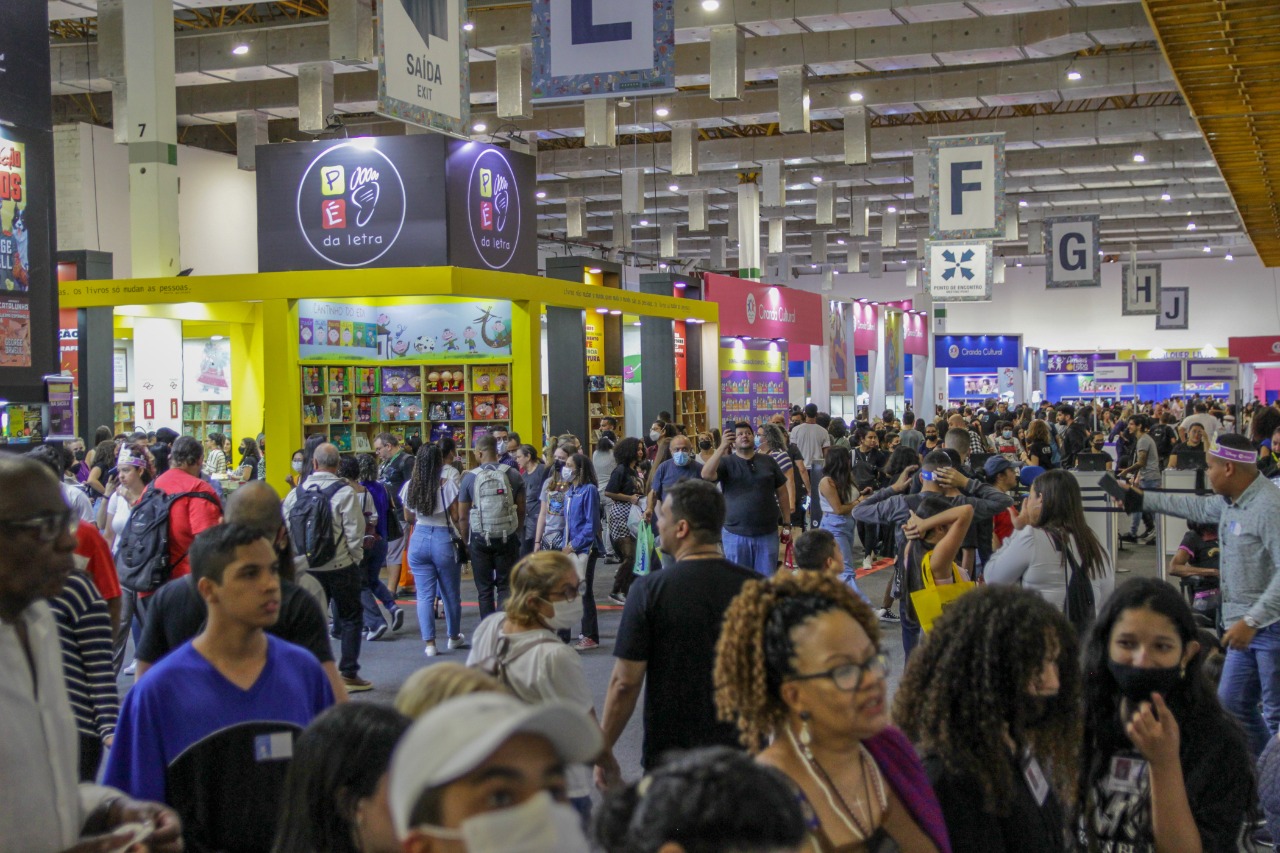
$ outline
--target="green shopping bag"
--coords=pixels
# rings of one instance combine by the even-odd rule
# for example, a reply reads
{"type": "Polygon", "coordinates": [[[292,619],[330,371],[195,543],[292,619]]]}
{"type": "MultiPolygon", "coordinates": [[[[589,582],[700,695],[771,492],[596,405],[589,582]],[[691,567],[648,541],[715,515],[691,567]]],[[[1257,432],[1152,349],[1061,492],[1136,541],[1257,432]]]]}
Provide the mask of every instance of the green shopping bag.
{"type": "Polygon", "coordinates": [[[655,545],[655,537],[651,525],[644,523],[638,528],[636,543],[636,555],[633,572],[637,576],[644,576],[649,574],[656,566],[660,565],[655,545]]]}

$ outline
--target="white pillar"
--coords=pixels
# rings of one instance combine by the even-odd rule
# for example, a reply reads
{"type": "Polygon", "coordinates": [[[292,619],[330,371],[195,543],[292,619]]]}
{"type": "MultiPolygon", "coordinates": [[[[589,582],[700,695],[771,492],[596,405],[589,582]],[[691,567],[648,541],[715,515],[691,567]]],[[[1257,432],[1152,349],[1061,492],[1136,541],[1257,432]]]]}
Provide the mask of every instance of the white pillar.
{"type": "Polygon", "coordinates": [[[758,184],[750,183],[738,184],[738,259],[739,273],[742,278],[758,280],[760,276],[760,195],[758,184]]]}

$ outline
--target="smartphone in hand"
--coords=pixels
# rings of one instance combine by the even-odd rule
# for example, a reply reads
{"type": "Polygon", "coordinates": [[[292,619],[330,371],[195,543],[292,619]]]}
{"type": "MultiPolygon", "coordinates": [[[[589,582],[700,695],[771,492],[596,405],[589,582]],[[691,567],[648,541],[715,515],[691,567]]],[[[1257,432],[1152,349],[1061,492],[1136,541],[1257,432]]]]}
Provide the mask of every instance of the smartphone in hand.
{"type": "Polygon", "coordinates": [[[1129,491],[1123,487],[1121,485],[1114,475],[1108,472],[1103,475],[1098,481],[1098,486],[1111,497],[1120,502],[1124,502],[1129,495],[1129,491]]]}

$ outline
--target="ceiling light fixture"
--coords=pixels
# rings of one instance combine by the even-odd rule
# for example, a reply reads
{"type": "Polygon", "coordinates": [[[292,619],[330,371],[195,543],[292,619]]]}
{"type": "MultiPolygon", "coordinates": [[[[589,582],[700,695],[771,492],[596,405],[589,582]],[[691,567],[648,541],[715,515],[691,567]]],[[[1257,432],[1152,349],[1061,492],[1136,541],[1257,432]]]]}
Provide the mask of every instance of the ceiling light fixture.
{"type": "Polygon", "coordinates": [[[1171,201],[1171,196],[1169,192],[1164,192],[1159,199],[1163,202],[1167,202],[1171,201]]]}
{"type": "Polygon", "coordinates": [[[536,199],[545,199],[547,195],[546,191],[539,190],[535,193],[536,199]]]}
{"type": "Polygon", "coordinates": [[[1203,253],[1210,254],[1212,253],[1212,248],[1207,245],[1203,247],[1203,253]]]}
{"type": "Polygon", "coordinates": [[[475,22],[468,20],[462,25],[462,29],[466,32],[472,32],[475,28],[475,22]]]}
{"type": "Polygon", "coordinates": [[[822,175],[813,175],[812,182],[816,184],[822,183],[823,179],[822,175]]]}
{"type": "Polygon", "coordinates": [[[1195,231],[1197,226],[1195,222],[1189,222],[1185,229],[1188,231],[1195,231]]]}
{"type": "Polygon", "coordinates": [[[601,314],[608,314],[610,309],[606,307],[596,307],[596,313],[601,314]]]}
{"type": "Polygon", "coordinates": [[[1136,152],[1133,156],[1133,162],[1138,163],[1145,163],[1146,161],[1145,155],[1141,152],[1136,152]]]}
{"type": "Polygon", "coordinates": [[[838,245],[844,245],[846,244],[846,240],[842,238],[838,238],[836,242],[837,242],[838,245]]]}
{"type": "Polygon", "coordinates": [[[886,213],[896,213],[897,210],[896,206],[891,205],[886,208],[886,213]]]}
{"type": "Polygon", "coordinates": [[[680,188],[678,184],[672,183],[674,184],[670,184],[668,188],[670,192],[677,192],[680,188]]]}
{"type": "Polygon", "coordinates": [[[587,269],[587,272],[594,275],[598,275],[602,273],[602,269],[598,267],[591,267],[587,269]]]}
{"type": "Polygon", "coordinates": [[[487,129],[487,125],[483,122],[476,122],[472,128],[473,132],[478,133],[484,133],[487,129]]]}
{"type": "Polygon", "coordinates": [[[618,316],[622,314],[622,310],[618,309],[613,309],[609,311],[610,315],[614,316],[618,316]]]}
{"type": "Polygon", "coordinates": [[[1074,82],[1081,80],[1083,75],[1077,70],[1073,66],[1069,66],[1066,75],[1067,80],[1074,82]]]}
{"type": "Polygon", "coordinates": [[[638,222],[640,226],[648,226],[650,222],[646,219],[642,219],[638,222]]]}
{"type": "Polygon", "coordinates": [[[661,118],[665,118],[670,114],[670,110],[665,107],[657,107],[654,112],[657,117],[661,118]]]}
{"type": "Polygon", "coordinates": [[[718,10],[720,6],[719,0],[702,0],[701,6],[704,11],[709,12],[714,12],[718,10]]]}
{"type": "Polygon", "coordinates": [[[1028,206],[1028,202],[1025,200],[1019,200],[1018,205],[1020,208],[1024,208],[1028,206]]]}
{"type": "Polygon", "coordinates": [[[1233,261],[1234,259],[1232,254],[1229,253],[1224,256],[1224,260],[1229,261],[1233,261]]]}
{"type": "Polygon", "coordinates": [[[249,44],[238,44],[231,51],[234,55],[241,56],[246,55],[250,50],[249,44]]]}
{"type": "Polygon", "coordinates": [[[664,262],[660,262],[657,267],[661,270],[665,270],[668,268],[668,264],[664,262]]]}
{"type": "Polygon", "coordinates": [[[849,97],[850,100],[855,103],[860,102],[864,99],[864,95],[859,91],[854,91],[850,92],[849,97]]]}

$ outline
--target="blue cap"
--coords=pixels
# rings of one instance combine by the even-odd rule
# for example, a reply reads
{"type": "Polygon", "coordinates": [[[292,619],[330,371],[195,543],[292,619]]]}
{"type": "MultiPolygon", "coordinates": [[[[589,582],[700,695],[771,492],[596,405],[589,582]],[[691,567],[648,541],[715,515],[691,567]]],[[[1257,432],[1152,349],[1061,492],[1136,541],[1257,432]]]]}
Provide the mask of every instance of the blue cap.
{"type": "Polygon", "coordinates": [[[1021,469],[1019,477],[1020,481],[1023,486],[1029,487],[1035,479],[1045,472],[1045,468],[1038,466],[1026,466],[1021,469]]]}
{"type": "Polygon", "coordinates": [[[984,464],[984,470],[988,479],[992,480],[1002,472],[1016,467],[1012,462],[1002,455],[994,455],[986,460],[984,464]]]}

